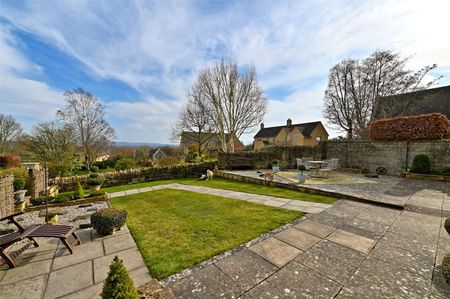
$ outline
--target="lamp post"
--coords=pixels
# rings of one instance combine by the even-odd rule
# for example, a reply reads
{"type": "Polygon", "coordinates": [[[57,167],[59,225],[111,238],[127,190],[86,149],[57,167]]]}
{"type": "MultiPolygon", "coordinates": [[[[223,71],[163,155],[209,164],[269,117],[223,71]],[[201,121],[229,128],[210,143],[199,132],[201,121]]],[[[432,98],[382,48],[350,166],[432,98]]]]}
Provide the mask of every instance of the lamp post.
{"type": "Polygon", "coordinates": [[[46,162],[46,160],[44,160],[44,176],[45,194],[45,204],[46,210],[45,221],[47,225],[48,223],[48,187],[48,168],[46,162]]]}

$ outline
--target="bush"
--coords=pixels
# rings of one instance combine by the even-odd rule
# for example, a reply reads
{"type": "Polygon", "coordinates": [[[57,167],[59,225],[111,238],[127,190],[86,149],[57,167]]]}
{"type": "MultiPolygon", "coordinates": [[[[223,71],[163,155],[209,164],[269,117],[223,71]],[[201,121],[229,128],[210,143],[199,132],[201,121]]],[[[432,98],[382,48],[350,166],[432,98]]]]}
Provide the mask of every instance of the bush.
{"type": "Polygon", "coordinates": [[[90,193],[88,196],[88,197],[92,197],[101,196],[105,195],[106,193],[105,191],[99,190],[100,191],[95,191],[90,193]]]}
{"type": "Polygon", "coordinates": [[[279,164],[279,160],[275,159],[273,161],[272,159],[271,165],[274,166],[278,166],[279,164]]]}
{"type": "Polygon", "coordinates": [[[78,182],[75,188],[74,193],[74,195],[73,193],[75,199],[80,199],[84,197],[85,196],[84,191],[84,190],[81,185],[80,182],[78,182]]]}
{"type": "Polygon", "coordinates": [[[302,172],[302,174],[304,170],[305,171],[306,170],[306,166],[302,164],[298,166],[298,171],[302,172]]]}
{"type": "Polygon", "coordinates": [[[21,160],[19,156],[14,154],[0,154],[0,167],[6,168],[10,168],[19,167],[20,165],[21,160]]]}
{"type": "Polygon", "coordinates": [[[95,173],[91,173],[89,176],[89,178],[99,178],[99,174],[95,173]]]}
{"type": "Polygon", "coordinates": [[[179,160],[173,157],[164,157],[159,160],[158,163],[161,166],[171,166],[179,164],[179,160]]]}
{"type": "Polygon", "coordinates": [[[450,218],[447,218],[444,223],[444,227],[449,235],[450,233],[450,218]]]}
{"type": "MultiPolygon", "coordinates": [[[[33,198],[30,199],[30,203],[34,206],[37,206],[45,204],[45,200],[46,200],[45,196],[41,196],[33,198]]],[[[48,202],[50,203],[55,200],[55,198],[50,196],[48,198],[48,202]]]]}
{"type": "Polygon", "coordinates": [[[419,154],[421,155],[416,155],[413,161],[412,168],[412,172],[416,173],[425,174],[429,174],[431,170],[430,169],[430,160],[428,156],[423,154],[419,154]]]}
{"type": "Polygon", "coordinates": [[[99,171],[99,167],[94,165],[93,166],[92,165],[90,169],[92,173],[93,171],[95,173],[99,171]]]}
{"type": "Polygon", "coordinates": [[[117,160],[114,167],[117,171],[123,170],[130,169],[136,166],[136,162],[134,159],[125,157],[117,160]]]}
{"type": "Polygon", "coordinates": [[[445,169],[441,171],[441,174],[445,176],[450,176],[450,167],[449,167],[445,168],[445,169]]]}
{"type": "Polygon", "coordinates": [[[72,200],[72,196],[67,194],[62,195],[56,197],[56,198],[52,200],[52,203],[64,203],[69,201],[72,200]]]}
{"type": "Polygon", "coordinates": [[[450,285],[450,253],[448,253],[443,259],[442,266],[442,270],[444,278],[447,284],[450,285]]]}
{"type": "Polygon", "coordinates": [[[24,189],[25,187],[25,182],[26,184],[25,180],[19,177],[20,178],[15,178],[13,182],[14,189],[15,191],[24,189]]]}
{"type": "Polygon", "coordinates": [[[446,138],[449,130],[449,121],[445,115],[438,113],[433,113],[417,116],[401,117],[389,119],[385,119],[374,121],[369,124],[369,139],[374,140],[433,140],[446,138]]]}
{"type": "Polygon", "coordinates": [[[104,236],[113,234],[114,230],[118,230],[125,224],[127,216],[127,212],[123,210],[118,210],[114,208],[106,208],[98,211],[91,215],[91,223],[93,227],[99,234],[104,236]]]}
{"type": "Polygon", "coordinates": [[[124,265],[122,260],[115,256],[112,263],[111,263],[109,272],[103,286],[103,289],[101,295],[102,299],[137,299],[139,298],[137,290],[124,265]]]}
{"type": "Polygon", "coordinates": [[[97,178],[90,178],[85,182],[90,186],[98,186],[103,184],[104,180],[105,179],[97,178]]]}

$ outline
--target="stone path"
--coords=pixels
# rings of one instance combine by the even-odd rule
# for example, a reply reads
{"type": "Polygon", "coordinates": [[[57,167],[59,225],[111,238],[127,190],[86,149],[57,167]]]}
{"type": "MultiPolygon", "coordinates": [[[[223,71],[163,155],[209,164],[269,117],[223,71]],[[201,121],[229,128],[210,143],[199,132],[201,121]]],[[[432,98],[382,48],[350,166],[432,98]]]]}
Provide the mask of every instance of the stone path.
{"type": "Polygon", "coordinates": [[[74,254],[70,255],[63,245],[57,239],[37,238],[41,247],[28,249],[16,259],[18,267],[7,270],[6,266],[0,267],[0,298],[49,298],[77,298],[81,299],[90,298],[99,298],[109,267],[115,255],[119,256],[124,262],[136,286],[143,284],[151,279],[150,275],[132,237],[126,226],[112,236],[100,237],[93,229],[80,230],[76,232],[83,243],[75,248],[74,254]]]}
{"type": "Polygon", "coordinates": [[[445,218],[343,200],[340,200],[327,210],[317,214],[311,214],[298,224],[274,235],[250,247],[226,257],[177,281],[172,282],[169,286],[178,298],[329,298],[450,298],[450,287],[444,282],[439,266],[445,253],[450,251],[450,237],[442,226],[445,218]]]}
{"type": "Polygon", "coordinates": [[[261,195],[251,193],[239,192],[201,186],[187,185],[173,183],[173,184],[158,185],[153,187],[140,188],[129,190],[111,193],[107,196],[111,198],[156,190],[167,189],[174,189],[207,194],[228,198],[230,198],[252,202],[270,206],[279,207],[311,214],[319,213],[328,208],[332,205],[305,201],[288,199],[286,198],[276,197],[261,195]]]}

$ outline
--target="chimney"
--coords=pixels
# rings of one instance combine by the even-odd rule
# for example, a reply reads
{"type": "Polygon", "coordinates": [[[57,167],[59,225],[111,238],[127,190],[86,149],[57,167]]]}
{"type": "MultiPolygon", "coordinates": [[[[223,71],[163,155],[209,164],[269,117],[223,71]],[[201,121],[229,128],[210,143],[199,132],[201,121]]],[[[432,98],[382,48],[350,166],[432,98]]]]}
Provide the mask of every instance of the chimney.
{"type": "Polygon", "coordinates": [[[289,118],[287,121],[287,127],[291,127],[292,125],[292,120],[289,118]]]}
{"type": "Polygon", "coordinates": [[[262,123],[261,122],[260,127],[261,130],[264,129],[264,123],[262,123]]]}

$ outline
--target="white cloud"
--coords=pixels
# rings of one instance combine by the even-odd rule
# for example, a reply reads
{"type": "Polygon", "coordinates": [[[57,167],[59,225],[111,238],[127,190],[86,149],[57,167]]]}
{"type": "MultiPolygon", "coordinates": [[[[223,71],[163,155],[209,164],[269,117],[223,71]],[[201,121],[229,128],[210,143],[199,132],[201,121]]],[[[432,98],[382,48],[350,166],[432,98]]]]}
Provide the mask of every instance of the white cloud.
{"type": "MultiPolygon", "coordinates": [[[[377,49],[392,49],[410,57],[409,67],[416,69],[436,62],[440,66],[432,73],[446,75],[441,84],[450,84],[450,39],[446,38],[446,29],[450,27],[450,20],[447,15],[450,8],[448,0],[331,1],[318,1],[250,2],[226,2],[219,8],[217,2],[202,1],[195,3],[187,1],[112,1],[30,1],[20,8],[3,4],[0,16],[17,28],[32,34],[79,60],[90,74],[100,79],[117,79],[135,88],[142,96],[134,102],[116,101],[107,104],[111,122],[117,125],[119,140],[167,141],[170,125],[176,118],[185,94],[194,79],[198,69],[223,56],[234,57],[242,64],[255,63],[262,86],[266,89],[284,89],[283,94],[270,99],[269,112],[266,119],[268,126],[284,123],[287,116],[298,122],[322,119],[321,107],[326,79],[331,66],[346,57],[362,58],[377,49]],[[165,97],[155,98],[154,94],[163,94],[165,97]],[[159,108],[156,113],[150,107],[159,108]]],[[[16,70],[39,72],[39,66],[33,65],[15,49],[15,41],[9,39],[5,58],[7,74],[1,75],[17,79],[15,86],[8,85],[10,93],[24,101],[28,97],[21,93],[27,81],[21,81],[22,76],[15,75],[16,70]]],[[[30,84],[47,98],[56,98],[55,90],[39,81],[42,85],[30,84]]],[[[36,100],[42,96],[32,96],[36,100]]],[[[47,106],[49,111],[55,108],[47,106]]]]}

